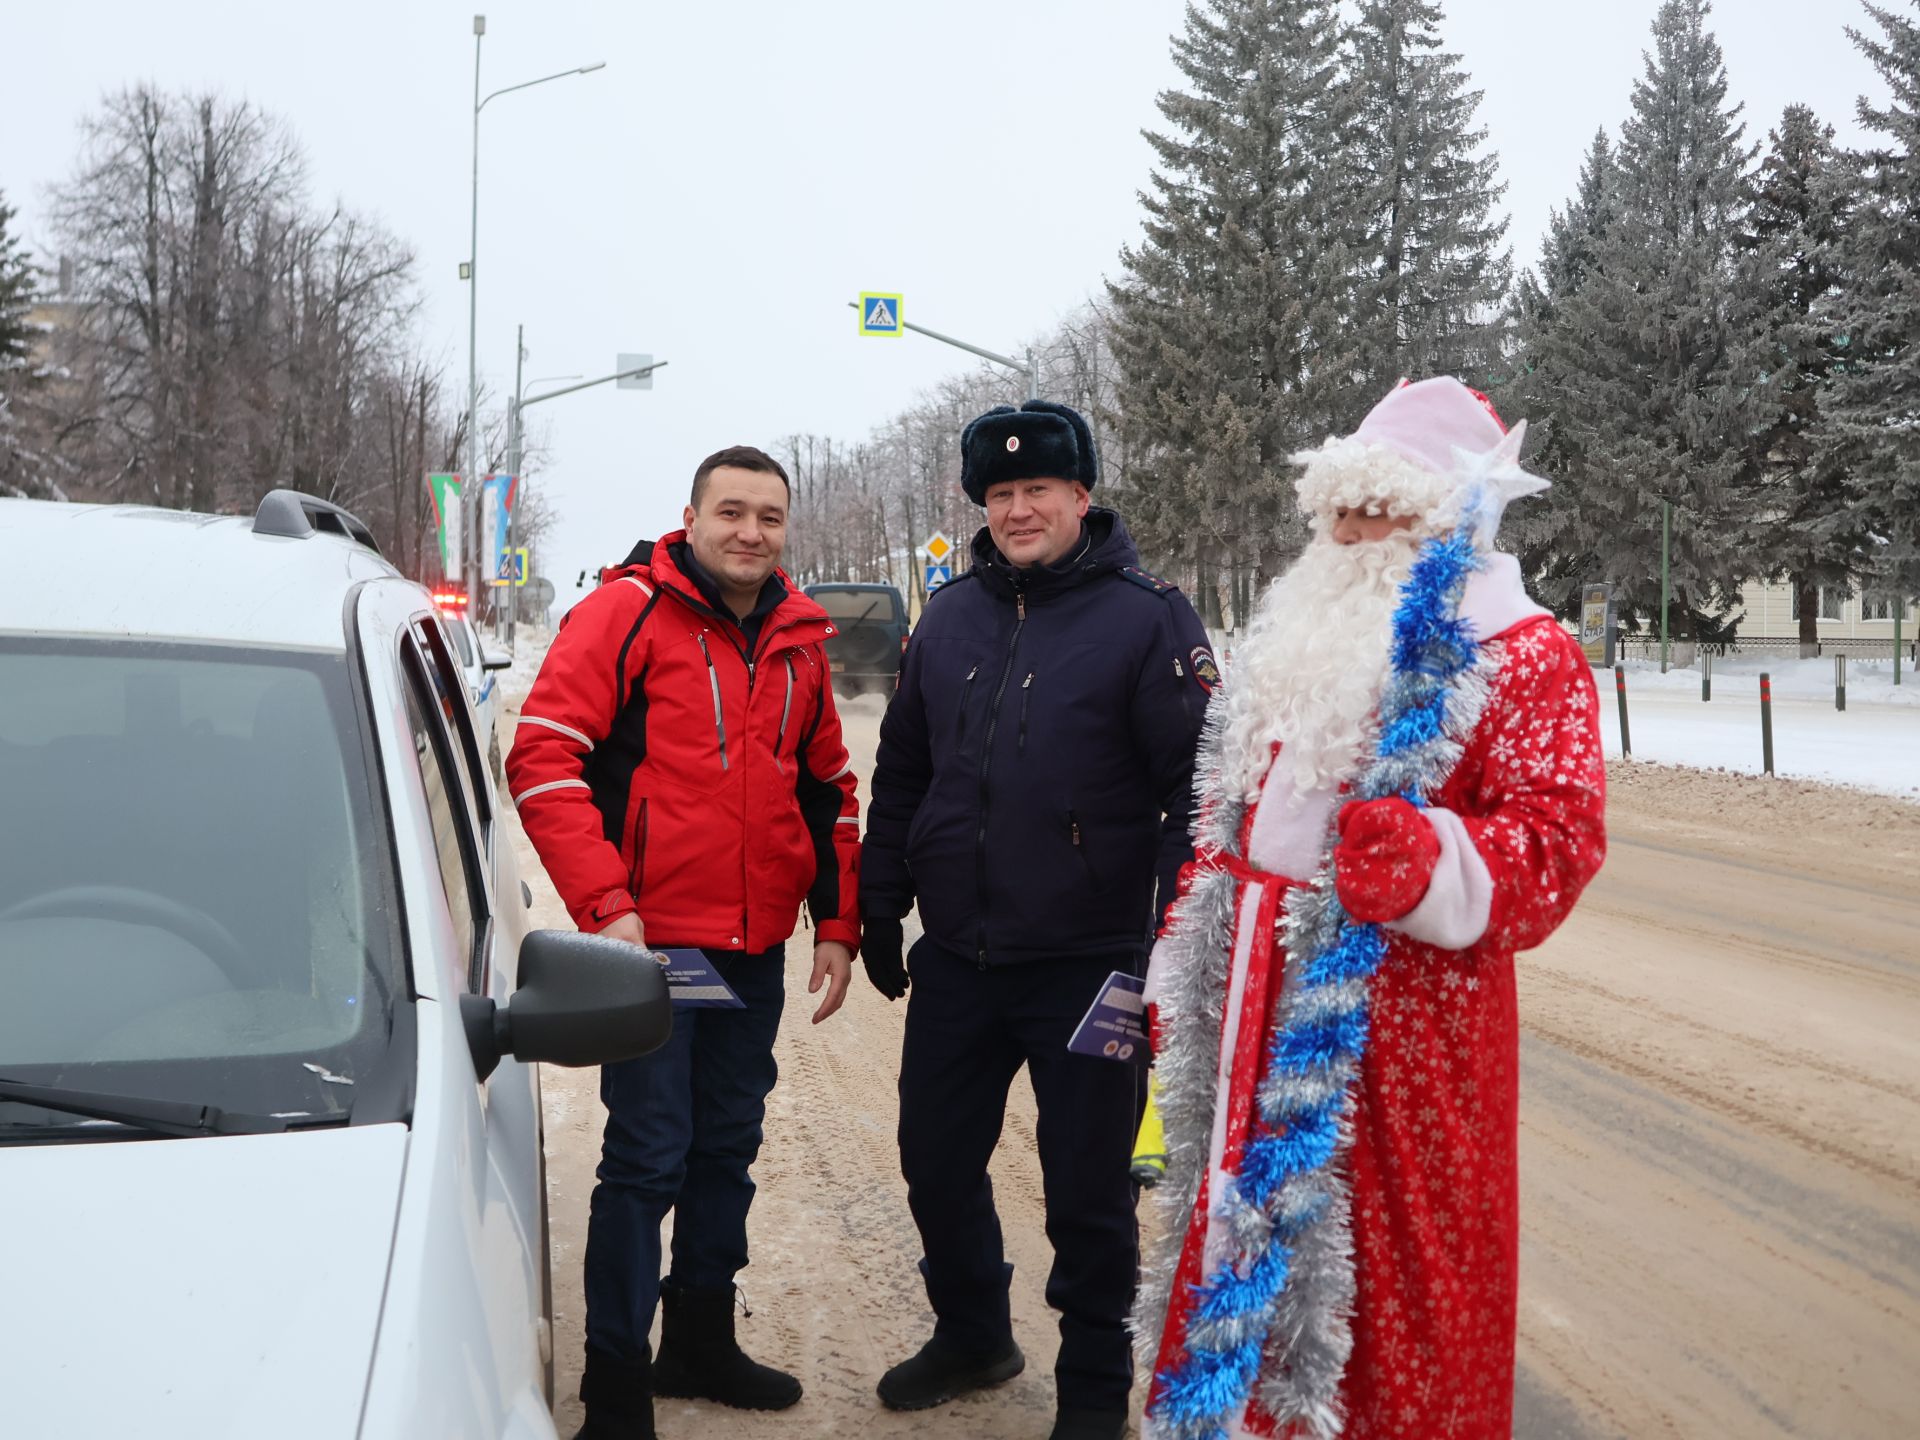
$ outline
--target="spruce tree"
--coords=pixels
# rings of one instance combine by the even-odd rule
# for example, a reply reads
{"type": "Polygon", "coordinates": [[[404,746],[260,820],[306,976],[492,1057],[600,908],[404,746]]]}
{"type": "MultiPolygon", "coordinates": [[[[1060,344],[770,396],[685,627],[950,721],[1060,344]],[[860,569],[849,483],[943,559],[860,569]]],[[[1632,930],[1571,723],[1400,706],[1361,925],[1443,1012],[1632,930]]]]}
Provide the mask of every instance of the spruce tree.
{"type": "Polygon", "coordinates": [[[29,365],[32,330],[28,317],[33,303],[35,290],[33,272],[13,226],[17,211],[6,202],[4,192],[0,192],[0,376],[11,376],[29,365]]]}
{"type": "Polygon", "coordinates": [[[30,437],[28,418],[32,389],[37,385],[32,352],[36,328],[29,319],[35,297],[34,274],[14,227],[16,212],[0,193],[0,495],[28,496],[40,493],[44,487],[44,463],[30,437]]]}
{"type": "Polygon", "coordinates": [[[1529,419],[1528,468],[1556,482],[1542,497],[1508,511],[1502,527],[1502,543],[1519,556],[1532,593],[1563,615],[1573,615],[1582,583],[1598,575],[1597,534],[1608,525],[1608,516],[1583,512],[1578,477],[1583,474],[1586,452],[1577,432],[1559,420],[1568,407],[1567,387],[1585,363],[1585,341],[1568,323],[1569,303],[1597,270],[1600,252],[1618,212],[1619,171],[1614,148],[1604,128],[1596,132],[1580,171],[1577,188],[1563,210],[1552,213],[1536,270],[1521,273],[1510,310],[1515,342],[1511,380],[1491,392],[1507,419],[1529,419]]]}
{"type": "Polygon", "coordinates": [[[1613,579],[1624,612],[1658,622],[1663,504],[1672,505],[1672,578],[1675,633],[1684,636],[1710,626],[1756,567],[1742,542],[1746,441],[1753,419],[1755,375],[1743,367],[1734,242],[1745,208],[1753,149],[1743,144],[1738,105],[1730,105],[1721,49],[1706,27],[1708,0],[1664,0],[1619,147],[1618,212],[1596,248],[1592,272],[1565,301],[1555,423],[1578,461],[1562,479],[1583,517],[1580,538],[1591,543],[1596,578],[1613,579]]]}
{"type": "Polygon", "coordinates": [[[1822,404],[1847,355],[1841,335],[1814,311],[1836,286],[1836,244],[1854,222],[1851,187],[1836,181],[1840,167],[1831,127],[1820,123],[1807,107],[1791,104],[1769,138],[1744,236],[1741,294],[1750,308],[1748,370],[1755,375],[1760,412],[1749,442],[1749,464],[1757,483],[1750,543],[1769,573],[1789,579],[1799,603],[1799,638],[1803,655],[1817,654],[1820,588],[1849,589],[1872,560],[1870,542],[1853,499],[1847,447],[1820,444],[1822,404]]]}
{"type": "Polygon", "coordinates": [[[1441,49],[1442,9],[1434,0],[1366,0],[1347,36],[1347,66],[1357,107],[1355,161],[1366,186],[1367,268],[1360,323],[1360,357],[1370,390],[1382,393],[1398,378],[1453,374],[1475,385],[1486,384],[1498,357],[1498,330],[1511,267],[1502,243],[1507,223],[1494,212],[1505,187],[1499,182],[1497,157],[1482,152],[1487,132],[1473,123],[1482,92],[1470,89],[1458,57],[1441,49]]]}
{"type": "Polygon", "coordinates": [[[1843,345],[1845,360],[1836,370],[1823,402],[1816,443],[1820,454],[1846,471],[1855,511],[1874,536],[1878,584],[1910,597],[1920,594],[1920,381],[1920,157],[1920,24],[1893,6],[1865,6],[1879,28],[1877,35],[1849,28],[1848,34],[1891,88],[1891,100],[1884,109],[1859,100],[1857,116],[1880,143],[1851,158],[1841,176],[1858,187],[1857,203],[1833,250],[1839,286],[1818,316],[1843,345]]]}
{"type": "Polygon", "coordinates": [[[1355,423],[1364,404],[1352,342],[1357,186],[1350,167],[1352,106],[1338,74],[1336,6],[1329,0],[1194,0],[1172,49],[1187,86],[1158,98],[1168,130],[1147,135],[1156,155],[1142,243],[1123,252],[1124,277],[1112,286],[1122,422],[1131,458],[1128,512],[1149,551],[1200,573],[1204,612],[1213,575],[1242,562],[1270,573],[1294,553],[1306,534],[1292,503],[1291,454],[1355,423]]]}

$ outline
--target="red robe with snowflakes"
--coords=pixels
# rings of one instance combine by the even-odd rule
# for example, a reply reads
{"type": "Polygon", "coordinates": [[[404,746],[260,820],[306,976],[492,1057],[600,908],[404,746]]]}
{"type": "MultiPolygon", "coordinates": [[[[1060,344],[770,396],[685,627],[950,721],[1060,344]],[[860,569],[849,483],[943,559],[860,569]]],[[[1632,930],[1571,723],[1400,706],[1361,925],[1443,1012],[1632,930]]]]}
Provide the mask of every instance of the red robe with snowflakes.
{"type": "MultiPolygon", "coordinates": [[[[1595,686],[1587,659],[1558,623],[1523,599],[1511,557],[1496,556],[1487,577],[1476,577],[1461,611],[1500,626],[1481,646],[1490,691],[1462,754],[1427,811],[1441,842],[1441,864],[1415,912],[1389,925],[1390,951],[1370,983],[1370,1037],[1352,1097],[1353,1140],[1347,1158],[1352,1249],[1351,1352],[1338,1388],[1347,1440],[1510,1440],[1517,1294],[1518,1025],[1513,954],[1541,943],[1559,925],[1604,859],[1604,774],[1595,686]]],[[[1233,870],[1237,901],[1229,979],[1202,1022],[1165,1036],[1163,1046],[1204,1046],[1207,1073],[1219,1062],[1209,1134],[1174,1135],[1176,1106],[1163,1105],[1173,1169],[1187,1165],[1190,1208],[1167,1220],[1160,1279],[1145,1284],[1136,1325],[1156,1378],[1180,1352],[1192,1291],[1217,1257],[1220,1237],[1209,1235],[1211,1200],[1249,1135],[1285,953],[1275,938],[1292,884],[1309,880],[1326,853],[1326,818],[1341,796],[1288,797],[1287,816],[1272,824],[1277,771],[1238,823],[1233,845],[1203,851],[1195,864],[1233,870]]],[[[1232,1436],[1307,1435],[1272,1418],[1259,1383],[1232,1436]]],[[[1270,1337],[1261,1379],[1286,1366],[1284,1339],[1270,1337]]],[[[1184,1205],[1176,1174],[1167,1198],[1184,1205]]],[[[1150,996],[1169,981],[1150,976],[1150,996]]]]}

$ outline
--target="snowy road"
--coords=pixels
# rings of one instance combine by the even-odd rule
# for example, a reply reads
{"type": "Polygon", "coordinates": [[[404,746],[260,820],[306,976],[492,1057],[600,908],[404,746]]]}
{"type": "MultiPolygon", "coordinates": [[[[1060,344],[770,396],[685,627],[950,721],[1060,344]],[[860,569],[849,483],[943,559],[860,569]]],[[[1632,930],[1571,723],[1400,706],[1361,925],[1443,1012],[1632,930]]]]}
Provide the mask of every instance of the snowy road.
{"type": "MultiPolygon", "coordinates": [[[[1573,920],[1546,948],[1521,958],[1523,1273],[1516,1435],[1531,1440],[1762,1437],[1868,1440],[1912,1434],[1912,1358],[1920,1352],[1920,867],[1920,806],[1808,785],[1615,764],[1610,861],[1573,920]]],[[[918,1345],[931,1323],[913,1267],[919,1253],[896,1165],[894,1080],[901,1015],[859,977],[845,1012],[817,1030],[804,1022],[805,934],[789,948],[790,999],[752,1223],[755,1263],[741,1278],[754,1313],[740,1328],[753,1353],[800,1373],[808,1398],[785,1416],[747,1415],[693,1402],[661,1402],[660,1433],[674,1440],[727,1436],[1041,1437],[1050,1423],[1053,1325],[1040,1294],[1047,1266],[1030,1093],[1018,1085],[994,1176],[1013,1261],[1015,1329],[1029,1356],[1028,1373],[991,1395],[913,1417],[882,1411],[871,1391],[880,1371],[918,1345]]],[[[593,1072],[548,1071],[547,1094],[562,1435],[579,1424],[580,1255],[600,1122],[593,1072]]],[[[869,770],[879,711],[868,699],[849,705],[849,739],[860,774],[869,770]]],[[[523,860],[537,888],[536,923],[566,923],[530,854],[523,860]]]]}

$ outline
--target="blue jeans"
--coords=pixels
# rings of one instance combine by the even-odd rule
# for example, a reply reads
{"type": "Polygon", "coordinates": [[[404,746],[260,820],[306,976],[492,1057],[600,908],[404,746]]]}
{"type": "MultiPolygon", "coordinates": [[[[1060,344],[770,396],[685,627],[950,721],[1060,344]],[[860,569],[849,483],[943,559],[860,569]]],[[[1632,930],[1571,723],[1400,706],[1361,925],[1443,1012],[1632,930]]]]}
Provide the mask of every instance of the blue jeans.
{"type": "Polygon", "coordinates": [[[675,1009],[670,1041],[648,1057],[602,1067],[601,1096],[608,1113],[589,1222],[585,1262],[586,1334],[589,1347],[623,1359],[639,1358],[651,1329],[661,1282],[661,1222],[670,1209],[675,1212],[670,1274],[677,1283],[693,1289],[725,1287],[748,1262],[746,1219],[755,1189],[749,1170],[763,1140],[764,1103],[778,1076],[773,1047],[784,1003],[784,946],[757,954],[706,950],[707,958],[745,1004],[745,1009],[675,1009]]]}

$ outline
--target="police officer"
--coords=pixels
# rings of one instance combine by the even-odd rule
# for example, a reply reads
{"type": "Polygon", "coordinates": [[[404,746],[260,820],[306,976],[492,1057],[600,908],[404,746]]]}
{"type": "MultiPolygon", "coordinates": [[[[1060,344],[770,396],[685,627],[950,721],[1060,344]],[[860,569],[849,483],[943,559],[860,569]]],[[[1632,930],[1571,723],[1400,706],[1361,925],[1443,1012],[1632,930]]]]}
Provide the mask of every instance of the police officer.
{"type": "Polygon", "coordinates": [[[1217,671],[1197,616],[1174,586],[1145,572],[1119,515],[1089,504],[1098,466],[1087,422],[1068,406],[1035,401],[990,409],[962,432],[962,487],[986,512],[969,571],[934,594],[910,642],[897,695],[882,725],[859,883],[867,974],[890,1000],[909,990],[901,1074],[899,1144],[936,1329],[925,1345],[882,1378],[877,1393],[891,1409],[922,1409],[1017,1376],[1026,1363],[1010,1329],[1009,1276],[987,1171],[1012,1081],[1024,1063],[1034,1087],[1052,1269],[1045,1294],[1060,1316],[1055,1440],[1107,1440],[1125,1434],[1132,1367],[1126,1321],[1135,1280],[1137,1241],[1129,1163],[1142,1103],[1143,1073],[1127,1062],[1069,1053],[1068,1040],[1112,971],[1142,972],[1155,923],[1191,850],[1188,836],[1195,750],[1217,671]],[[924,933],[903,963],[901,920],[917,900],[924,933]]]}

